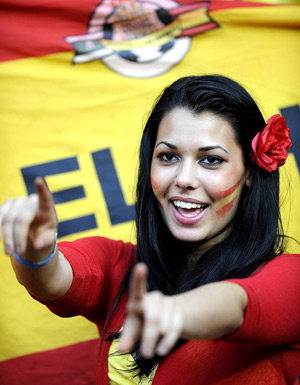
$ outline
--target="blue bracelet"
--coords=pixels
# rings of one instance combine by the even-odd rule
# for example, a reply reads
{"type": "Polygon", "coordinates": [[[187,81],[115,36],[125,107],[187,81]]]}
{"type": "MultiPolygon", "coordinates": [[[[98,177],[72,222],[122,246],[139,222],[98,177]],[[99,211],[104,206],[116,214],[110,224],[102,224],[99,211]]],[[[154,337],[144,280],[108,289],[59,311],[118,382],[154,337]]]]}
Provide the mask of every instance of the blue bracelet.
{"type": "Polygon", "coordinates": [[[17,253],[13,253],[14,257],[21,263],[27,267],[32,268],[36,268],[42,266],[46,264],[52,259],[56,252],[57,248],[57,233],[55,236],[55,244],[53,252],[50,255],[46,260],[38,262],[30,262],[20,257],[17,253]]]}

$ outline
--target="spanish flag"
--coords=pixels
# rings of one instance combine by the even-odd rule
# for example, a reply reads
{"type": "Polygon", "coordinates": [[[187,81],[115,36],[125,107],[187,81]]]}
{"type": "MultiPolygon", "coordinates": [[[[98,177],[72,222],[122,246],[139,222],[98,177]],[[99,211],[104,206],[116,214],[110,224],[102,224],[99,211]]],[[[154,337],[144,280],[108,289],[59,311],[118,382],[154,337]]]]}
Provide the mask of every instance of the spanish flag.
{"type": "MultiPolygon", "coordinates": [[[[182,76],[215,73],[226,75],[240,82],[256,99],[266,119],[277,112],[284,116],[290,129],[293,144],[286,163],[281,170],[281,208],[286,231],[289,236],[288,251],[300,252],[293,238],[299,241],[300,219],[300,108],[300,37],[300,3],[296,0],[273,0],[263,1],[219,0],[204,1],[182,0],[115,0],[43,0],[2,0],[0,18],[1,44],[0,57],[1,153],[0,204],[10,197],[25,196],[33,192],[33,181],[37,174],[45,178],[55,200],[59,224],[59,240],[72,240],[79,237],[98,235],[135,242],[133,217],[134,192],[138,165],[138,149],[143,125],[156,97],[165,86],[182,76]]],[[[60,319],[32,299],[16,280],[8,258],[1,247],[0,264],[0,385],[91,385],[96,383],[96,363],[99,337],[95,326],[83,318],[60,319]]]]}

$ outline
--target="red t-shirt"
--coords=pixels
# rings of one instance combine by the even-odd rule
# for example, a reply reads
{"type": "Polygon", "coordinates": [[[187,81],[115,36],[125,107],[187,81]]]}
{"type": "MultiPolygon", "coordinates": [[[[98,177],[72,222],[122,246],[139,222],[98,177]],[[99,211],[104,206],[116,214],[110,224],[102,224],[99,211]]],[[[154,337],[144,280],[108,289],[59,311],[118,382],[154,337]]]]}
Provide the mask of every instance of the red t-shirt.
{"type": "MultiPolygon", "coordinates": [[[[152,385],[246,385],[265,385],[294,384],[300,371],[300,255],[282,255],[266,264],[248,278],[229,280],[242,286],[248,294],[248,304],[243,325],[236,331],[227,337],[213,341],[189,341],[160,361],[152,385]]],[[[71,242],[61,242],[58,247],[71,264],[74,274],[74,279],[71,287],[66,295],[57,301],[47,304],[50,310],[62,317],[83,315],[97,325],[100,334],[114,303],[124,277],[135,256],[136,247],[131,244],[100,237],[90,237],[71,242]]],[[[110,342],[104,341],[101,346],[97,371],[98,384],[108,385],[107,362],[110,342]]],[[[124,319],[127,293],[124,294],[106,329],[113,332],[120,330],[124,319]]]]}

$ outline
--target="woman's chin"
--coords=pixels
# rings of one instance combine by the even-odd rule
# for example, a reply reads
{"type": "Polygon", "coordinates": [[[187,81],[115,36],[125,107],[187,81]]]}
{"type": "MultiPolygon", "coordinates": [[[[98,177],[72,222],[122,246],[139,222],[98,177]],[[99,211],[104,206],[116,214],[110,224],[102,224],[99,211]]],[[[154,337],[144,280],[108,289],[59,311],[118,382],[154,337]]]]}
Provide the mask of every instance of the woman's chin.
{"type": "Polygon", "coordinates": [[[199,234],[194,234],[190,231],[177,231],[179,232],[173,233],[173,236],[178,240],[184,242],[196,244],[202,244],[204,241],[205,243],[205,237],[199,236],[199,234]]]}

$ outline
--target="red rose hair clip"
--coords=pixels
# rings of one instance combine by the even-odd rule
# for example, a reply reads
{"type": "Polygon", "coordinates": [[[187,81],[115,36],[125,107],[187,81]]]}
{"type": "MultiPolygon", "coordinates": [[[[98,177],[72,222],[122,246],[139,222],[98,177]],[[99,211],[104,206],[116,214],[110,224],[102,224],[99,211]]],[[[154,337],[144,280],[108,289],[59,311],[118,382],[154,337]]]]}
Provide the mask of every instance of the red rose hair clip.
{"type": "Polygon", "coordinates": [[[254,153],[251,160],[257,164],[261,168],[269,172],[272,172],[285,163],[287,156],[287,151],[292,145],[290,138],[290,131],[284,118],[278,114],[276,114],[269,119],[263,131],[258,133],[252,140],[252,148],[254,153]]]}

